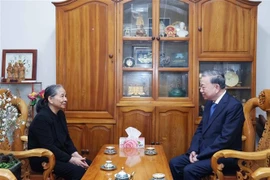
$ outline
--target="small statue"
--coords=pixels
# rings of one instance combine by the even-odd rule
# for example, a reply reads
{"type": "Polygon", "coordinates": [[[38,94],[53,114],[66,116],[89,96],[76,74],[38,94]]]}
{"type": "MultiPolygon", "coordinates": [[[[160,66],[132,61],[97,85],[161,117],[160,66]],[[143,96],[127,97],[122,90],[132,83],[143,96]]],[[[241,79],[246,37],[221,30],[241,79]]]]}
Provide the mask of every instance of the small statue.
{"type": "Polygon", "coordinates": [[[18,62],[15,62],[14,66],[13,64],[13,80],[16,81],[18,80],[19,76],[19,66],[18,62]]]}
{"type": "Polygon", "coordinates": [[[176,30],[174,26],[170,25],[165,28],[165,33],[167,37],[175,37],[176,33],[176,30]]]}
{"type": "Polygon", "coordinates": [[[147,36],[146,32],[144,28],[144,22],[143,17],[139,12],[138,15],[136,18],[136,25],[137,27],[136,36],[141,37],[147,36]]]}
{"type": "Polygon", "coordinates": [[[137,28],[141,28],[139,27],[144,26],[144,22],[143,17],[139,12],[138,15],[136,19],[136,24],[137,28]]]}
{"type": "Polygon", "coordinates": [[[165,35],[165,27],[166,29],[165,25],[163,21],[160,21],[160,25],[159,23],[160,28],[158,29],[160,29],[160,33],[159,33],[161,37],[164,37],[165,35]]]}
{"type": "Polygon", "coordinates": [[[124,30],[124,36],[131,36],[131,28],[129,27],[125,27],[124,30]]]}
{"type": "Polygon", "coordinates": [[[6,82],[10,82],[11,79],[13,79],[13,68],[11,63],[8,63],[8,66],[6,70],[7,70],[7,77],[6,82]]]}
{"type": "Polygon", "coordinates": [[[176,33],[178,37],[185,37],[189,34],[187,30],[186,29],[185,23],[184,22],[180,22],[179,25],[179,29],[177,26],[176,30],[177,32],[176,33]]]}
{"type": "Polygon", "coordinates": [[[25,80],[25,68],[23,63],[21,61],[19,64],[19,74],[18,81],[21,82],[23,80],[25,80]]]}
{"type": "Polygon", "coordinates": [[[146,32],[143,25],[142,24],[138,30],[137,28],[136,35],[136,36],[140,37],[144,37],[147,36],[146,32]]]}

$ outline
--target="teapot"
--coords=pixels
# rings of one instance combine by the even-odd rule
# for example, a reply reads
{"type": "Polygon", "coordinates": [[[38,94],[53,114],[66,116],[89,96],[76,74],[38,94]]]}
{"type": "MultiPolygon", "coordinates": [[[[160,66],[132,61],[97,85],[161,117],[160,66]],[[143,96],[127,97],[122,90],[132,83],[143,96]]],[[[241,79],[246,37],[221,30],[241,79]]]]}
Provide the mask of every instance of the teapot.
{"type": "Polygon", "coordinates": [[[122,167],[120,172],[114,175],[115,176],[115,180],[132,180],[135,173],[136,172],[132,172],[132,174],[131,175],[127,173],[124,171],[124,167],[122,167]]]}

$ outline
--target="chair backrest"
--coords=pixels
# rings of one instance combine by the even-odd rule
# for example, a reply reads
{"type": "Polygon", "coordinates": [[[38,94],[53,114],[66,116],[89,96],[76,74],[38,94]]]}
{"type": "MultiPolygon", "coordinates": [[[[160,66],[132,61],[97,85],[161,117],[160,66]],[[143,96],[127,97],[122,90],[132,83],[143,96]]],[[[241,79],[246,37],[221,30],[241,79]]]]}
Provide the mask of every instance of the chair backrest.
{"type": "MultiPolygon", "coordinates": [[[[256,151],[260,151],[264,150],[269,149],[270,145],[270,89],[266,89],[261,91],[258,97],[251,98],[245,103],[244,108],[244,112],[245,120],[243,130],[243,151],[250,152],[252,153],[256,151]],[[255,125],[253,122],[255,122],[255,108],[259,108],[266,113],[267,118],[262,135],[256,148],[255,147],[255,125]]],[[[234,178],[235,179],[246,179],[250,178],[250,174],[259,167],[263,167],[268,166],[269,162],[266,158],[262,158],[262,160],[257,160],[260,158],[254,159],[256,154],[249,154],[249,156],[242,154],[246,152],[244,152],[229,150],[222,150],[215,153],[212,157],[211,161],[211,165],[214,171],[214,174],[217,175],[220,180],[226,179],[222,171],[225,165],[217,163],[220,158],[229,158],[231,157],[239,159],[238,163],[240,170],[234,178]]]]}
{"type": "MultiPolygon", "coordinates": [[[[0,106],[1,110],[9,111],[6,108],[6,107],[11,105],[17,109],[19,114],[16,122],[18,128],[11,134],[12,138],[4,138],[4,141],[0,141],[0,153],[7,154],[11,153],[22,162],[21,172],[22,176],[22,179],[47,179],[54,180],[54,177],[52,173],[55,165],[55,157],[53,153],[47,149],[39,148],[29,150],[25,149],[24,143],[27,141],[27,136],[24,136],[26,132],[26,124],[30,122],[28,122],[28,107],[26,103],[20,98],[13,96],[9,90],[5,89],[0,89],[0,106]],[[30,167],[28,157],[47,157],[49,161],[48,163],[44,162],[42,164],[44,171],[43,173],[37,173],[33,174],[30,167]],[[5,100],[9,98],[11,100],[5,100]]],[[[9,116],[8,119],[12,119],[9,116]]],[[[0,134],[2,133],[0,128],[0,134]]],[[[6,131],[6,127],[4,130],[6,131]]],[[[1,139],[1,134],[0,137],[1,139]]],[[[0,178],[1,180],[1,175],[0,178]]]]}
{"type": "Polygon", "coordinates": [[[266,89],[262,91],[261,91],[257,98],[256,97],[249,99],[246,103],[244,107],[245,122],[243,134],[244,134],[248,137],[245,143],[246,147],[244,147],[243,151],[248,151],[252,152],[256,150],[257,151],[268,149],[270,144],[270,122],[269,124],[267,120],[266,122],[264,128],[264,130],[262,136],[259,141],[258,145],[255,149],[255,133],[253,126],[253,122],[255,121],[254,117],[255,109],[259,108],[265,112],[266,112],[267,119],[268,121],[270,118],[270,89],[266,89]]]}
{"type": "MultiPolygon", "coordinates": [[[[28,119],[28,107],[24,100],[20,98],[13,95],[10,90],[6,89],[0,89],[0,97],[1,101],[0,106],[2,112],[4,111],[9,112],[8,107],[4,107],[8,104],[11,105],[10,108],[16,108],[18,112],[18,117],[16,117],[16,122],[9,126],[5,126],[8,127],[8,132],[6,132],[6,136],[4,136],[0,137],[1,138],[5,138],[0,141],[0,148],[4,150],[13,150],[17,151],[25,149],[24,148],[23,143],[20,138],[24,134],[26,126],[26,123],[28,119]]],[[[2,134],[3,129],[0,129],[0,130],[2,134]]],[[[1,122],[3,122],[2,119],[1,122]]]]}

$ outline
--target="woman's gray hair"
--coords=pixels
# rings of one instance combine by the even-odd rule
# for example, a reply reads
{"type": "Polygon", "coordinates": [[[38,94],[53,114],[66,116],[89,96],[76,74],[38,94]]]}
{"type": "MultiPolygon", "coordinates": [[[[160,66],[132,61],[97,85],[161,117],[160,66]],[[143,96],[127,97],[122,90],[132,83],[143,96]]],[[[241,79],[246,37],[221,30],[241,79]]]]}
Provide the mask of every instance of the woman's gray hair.
{"type": "Polygon", "coordinates": [[[213,84],[219,84],[219,85],[221,89],[225,89],[226,86],[225,81],[225,77],[223,73],[219,71],[213,70],[207,70],[209,71],[204,71],[201,75],[201,77],[211,77],[210,82],[213,84]]]}
{"type": "Polygon", "coordinates": [[[62,88],[64,87],[60,84],[53,84],[55,85],[51,85],[46,88],[44,94],[44,98],[39,100],[37,103],[36,107],[36,111],[37,113],[48,104],[48,100],[49,96],[52,97],[54,97],[57,93],[58,89],[62,88]]]}

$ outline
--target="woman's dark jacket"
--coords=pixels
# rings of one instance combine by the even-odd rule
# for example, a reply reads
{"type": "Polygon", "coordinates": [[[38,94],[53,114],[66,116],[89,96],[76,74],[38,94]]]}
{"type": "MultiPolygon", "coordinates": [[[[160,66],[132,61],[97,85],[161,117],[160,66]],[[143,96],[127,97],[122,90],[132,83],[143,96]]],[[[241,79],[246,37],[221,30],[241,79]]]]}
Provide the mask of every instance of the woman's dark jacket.
{"type": "MultiPolygon", "coordinates": [[[[71,154],[77,151],[70,137],[68,132],[66,118],[64,113],[62,110],[58,111],[57,115],[52,112],[48,106],[44,107],[46,108],[41,109],[39,113],[35,117],[32,122],[29,128],[28,139],[28,149],[39,148],[44,148],[48,149],[53,152],[57,161],[67,162],[71,159],[71,154]]],[[[30,158],[30,163],[32,164],[35,162],[40,163],[41,158],[30,158]]]]}

